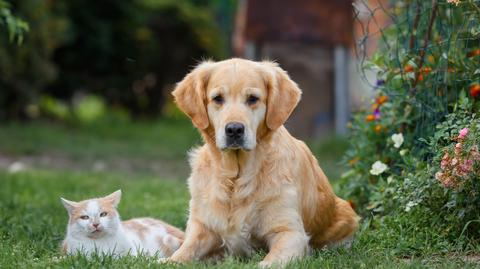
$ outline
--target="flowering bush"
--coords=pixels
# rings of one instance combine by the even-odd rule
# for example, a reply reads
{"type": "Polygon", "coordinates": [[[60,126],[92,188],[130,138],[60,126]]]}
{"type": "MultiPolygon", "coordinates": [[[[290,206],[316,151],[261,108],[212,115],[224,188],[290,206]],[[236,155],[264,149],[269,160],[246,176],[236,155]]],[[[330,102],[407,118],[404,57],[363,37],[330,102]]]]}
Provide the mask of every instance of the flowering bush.
{"type": "Polygon", "coordinates": [[[426,161],[414,154],[406,154],[397,158],[394,162],[405,164],[404,169],[399,173],[392,173],[387,170],[378,177],[382,178],[374,184],[370,184],[370,194],[365,210],[375,214],[374,219],[385,225],[407,225],[399,219],[409,219],[409,225],[415,226],[417,231],[426,230],[433,231],[440,239],[458,243],[459,237],[466,237],[476,240],[480,240],[480,164],[478,152],[478,145],[480,141],[480,119],[474,109],[473,105],[468,99],[464,97],[453,112],[445,117],[445,120],[436,126],[436,131],[425,143],[427,148],[426,152],[432,154],[426,161]],[[439,173],[444,173],[439,178],[439,173]]]}
{"type": "Polygon", "coordinates": [[[480,41],[480,8],[472,1],[415,1],[395,1],[389,14],[396,23],[382,31],[383,49],[364,64],[363,68],[375,71],[377,75],[370,107],[355,114],[350,125],[351,135],[351,145],[345,156],[345,161],[351,168],[343,177],[347,196],[357,203],[360,213],[379,219],[408,216],[412,224],[435,230],[453,240],[460,235],[470,235],[480,240],[480,179],[479,172],[480,122],[478,116],[480,109],[480,41]]]}
{"type": "Polygon", "coordinates": [[[452,139],[457,142],[446,148],[440,163],[440,170],[435,175],[436,179],[440,181],[446,188],[458,189],[469,183],[473,179],[471,178],[480,176],[478,169],[478,165],[480,162],[480,155],[476,137],[471,137],[479,134],[468,135],[470,129],[466,127],[462,129],[457,137],[452,139]]]}
{"type": "Polygon", "coordinates": [[[478,116],[478,109],[474,112],[468,99],[462,98],[459,103],[459,109],[451,114],[447,115],[446,120],[437,126],[437,130],[430,143],[432,151],[436,153],[433,159],[432,164],[431,174],[435,173],[435,179],[443,186],[443,190],[448,200],[443,206],[451,211],[455,217],[461,220],[465,219],[469,221],[476,219],[480,219],[480,154],[479,150],[480,136],[480,119],[478,116]]]}
{"type": "Polygon", "coordinates": [[[428,143],[430,152],[434,153],[431,163],[409,175],[413,180],[406,185],[405,182],[395,189],[400,193],[397,203],[403,209],[408,212],[415,208],[417,214],[421,214],[426,226],[430,227],[435,223],[436,228],[441,232],[450,236],[452,240],[456,240],[461,235],[468,235],[472,238],[480,239],[480,155],[478,147],[480,140],[480,119],[477,114],[473,113],[469,102],[463,98],[459,108],[447,116],[445,121],[437,125],[437,131],[428,143]]]}

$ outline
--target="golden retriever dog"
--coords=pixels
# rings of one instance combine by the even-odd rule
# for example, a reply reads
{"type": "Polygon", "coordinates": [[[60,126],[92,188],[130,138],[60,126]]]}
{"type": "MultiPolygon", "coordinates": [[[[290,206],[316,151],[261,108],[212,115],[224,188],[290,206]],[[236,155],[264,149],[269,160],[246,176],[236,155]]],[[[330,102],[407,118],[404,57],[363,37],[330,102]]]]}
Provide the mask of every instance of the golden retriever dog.
{"type": "Polygon", "coordinates": [[[339,243],[351,237],[358,227],[358,217],[349,204],[335,195],[327,178],[306,144],[292,137],[283,125],[300,100],[301,90],[277,64],[270,62],[257,62],[241,59],[231,59],[218,62],[207,61],[200,64],[179,83],[173,93],[176,102],[180,109],[189,116],[205,141],[204,145],[192,151],[190,155],[191,175],[188,180],[190,194],[189,213],[184,243],[168,261],[179,262],[205,259],[221,253],[235,255],[248,256],[258,249],[264,249],[268,252],[260,266],[284,265],[290,260],[306,255],[311,248],[318,248],[339,243]]]}

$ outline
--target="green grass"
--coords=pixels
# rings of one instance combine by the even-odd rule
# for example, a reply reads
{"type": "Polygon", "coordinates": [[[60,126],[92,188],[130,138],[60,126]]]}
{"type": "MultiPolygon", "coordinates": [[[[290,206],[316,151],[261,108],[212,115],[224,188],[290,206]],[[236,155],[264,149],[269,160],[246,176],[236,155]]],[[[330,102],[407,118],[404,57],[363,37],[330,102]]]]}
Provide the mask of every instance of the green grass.
{"type": "MultiPolygon", "coordinates": [[[[187,215],[188,195],[185,179],[189,172],[186,159],[187,150],[202,141],[188,120],[163,120],[150,122],[101,122],[85,125],[71,125],[37,122],[26,124],[12,123],[0,126],[0,159],[19,160],[30,158],[31,163],[26,171],[12,174],[0,168],[0,268],[134,268],[157,267],[204,268],[254,268],[265,253],[259,253],[250,259],[228,258],[219,264],[195,263],[178,266],[157,264],[154,259],[145,257],[127,257],[116,260],[109,257],[95,257],[91,260],[81,256],[62,257],[58,247],[66,230],[67,214],[59,200],[60,195],[74,201],[107,194],[119,189],[124,190],[119,210],[124,219],[145,216],[159,218],[184,229],[187,215]],[[89,165],[98,159],[113,165],[102,172],[94,172],[89,165]],[[35,160],[47,155],[60,164],[50,164],[36,165],[35,160]],[[132,169],[113,164],[119,160],[127,164],[141,164],[132,169]],[[156,173],[149,169],[150,165],[161,165],[161,173],[156,173]],[[162,173],[165,168],[169,173],[162,173]]],[[[371,221],[366,218],[350,250],[339,249],[317,251],[312,255],[291,264],[289,268],[459,268],[478,267],[480,246],[469,247],[472,253],[466,253],[430,230],[415,226],[411,220],[402,217],[371,221]],[[464,261],[470,255],[476,262],[464,261]]],[[[310,146],[330,179],[336,179],[346,169],[339,163],[347,143],[343,138],[331,137],[321,142],[310,141],[310,146]]],[[[342,186],[332,180],[337,190],[342,190],[342,186]]]]}
{"type": "Polygon", "coordinates": [[[12,160],[22,160],[34,167],[73,170],[91,170],[99,161],[106,166],[104,170],[112,170],[126,172],[132,174],[153,174],[181,179],[189,175],[186,153],[191,147],[201,144],[201,138],[190,122],[185,119],[179,120],[170,120],[166,119],[159,121],[112,121],[104,120],[89,124],[77,125],[46,122],[35,122],[27,124],[15,123],[0,125],[0,157],[7,157],[12,160]]]}
{"type": "Polygon", "coordinates": [[[175,159],[182,158],[190,147],[201,142],[200,138],[189,121],[185,120],[165,120],[158,121],[118,122],[101,121],[91,124],[75,125],[46,122],[36,122],[25,124],[14,122],[0,126],[0,151],[9,154],[16,155],[31,154],[29,155],[50,154],[68,156],[79,159],[100,157],[105,158],[123,157],[130,158],[145,158],[175,159]]]}
{"type": "MultiPolygon", "coordinates": [[[[64,235],[67,221],[67,214],[59,200],[60,196],[75,200],[104,195],[121,188],[124,194],[118,210],[124,219],[143,216],[156,217],[183,228],[187,215],[188,195],[185,182],[173,180],[166,180],[150,176],[130,177],[113,173],[91,173],[47,171],[36,170],[12,174],[0,171],[0,245],[0,268],[107,268],[111,267],[120,268],[170,267],[174,265],[157,265],[154,259],[143,257],[128,257],[118,260],[107,257],[99,257],[89,260],[81,256],[62,258],[58,248],[64,235]]],[[[360,231],[351,250],[342,249],[318,251],[311,256],[293,263],[290,268],[422,268],[427,267],[460,268],[474,267],[478,264],[463,261],[460,257],[431,255],[409,258],[397,254],[394,247],[388,249],[378,242],[387,231],[374,231],[367,229],[360,231]]],[[[174,267],[195,268],[253,268],[264,254],[260,253],[251,259],[241,260],[230,258],[219,264],[194,263],[174,267]]]]}
{"type": "MultiPolygon", "coordinates": [[[[79,125],[44,122],[34,122],[27,124],[16,122],[0,125],[0,157],[7,156],[13,160],[27,156],[33,162],[42,168],[52,168],[40,161],[43,156],[51,158],[55,168],[64,168],[68,170],[84,170],[92,167],[95,162],[100,161],[104,162],[112,168],[107,170],[120,170],[134,173],[151,174],[182,179],[189,175],[189,169],[186,159],[187,151],[193,147],[202,144],[201,137],[187,118],[165,119],[153,121],[140,121],[132,122],[107,119],[88,124],[79,125]]],[[[320,141],[313,141],[309,143],[326,174],[332,180],[338,179],[344,170],[344,166],[340,164],[340,160],[347,146],[346,139],[332,136],[320,141]]]]}

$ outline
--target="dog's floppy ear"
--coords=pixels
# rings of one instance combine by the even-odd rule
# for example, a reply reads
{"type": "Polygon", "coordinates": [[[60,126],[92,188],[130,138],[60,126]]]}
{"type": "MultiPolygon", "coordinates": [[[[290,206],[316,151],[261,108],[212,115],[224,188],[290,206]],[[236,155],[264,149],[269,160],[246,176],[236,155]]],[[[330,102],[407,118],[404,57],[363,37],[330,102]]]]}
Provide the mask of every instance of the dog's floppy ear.
{"type": "Polygon", "coordinates": [[[175,89],[172,93],[179,108],[189,117],[190,117],[193,123],[198,129],[203,130],[209,126],[209,121],[205,103],[205,92],[214,62],[206,61],[199,65],[185,77],[182,81],[178,83],[175,89]]]}
{"type": "Polygon", "coordinates": [[[265,77],[268,91],[266,119],[266,124],[269,129],[274,130],[283,125],[293,111],[300,99],[301,95],[301,91],[293,80],[291,80],[286,71],[280,68],[276,63],[268,62],[263,62],[263,64],[267,66],[267,73],[265,77]]]}

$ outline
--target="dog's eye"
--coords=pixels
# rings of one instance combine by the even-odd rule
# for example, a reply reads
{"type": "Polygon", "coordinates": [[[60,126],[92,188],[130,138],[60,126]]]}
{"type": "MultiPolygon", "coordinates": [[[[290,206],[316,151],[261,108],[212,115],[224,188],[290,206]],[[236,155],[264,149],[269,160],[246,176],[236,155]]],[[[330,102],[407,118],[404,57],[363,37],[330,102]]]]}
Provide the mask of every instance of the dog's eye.
{"type": "Polygon", "coordinates": [[[107,212],[102,212],[100,215],[100,217],[105,217],[107,214],[107,212]]]}
{"type": "Polygon", "coordinates": [[[85,220],[89,219],[89,216],[85,215],[83,215],[79,217],[81,218],[79,219],[85,220]]]}
{"type": "Polygon", "coordinates": [[[213,102],[214,102],[219,105],[223,104],[224,103],[224,99],[222,95],[218,95],[214,97],[213,96],[213,100],[212,98],[213,102]]]}
{"type": "Polygon", "coordinates": [[[259,99],[258,97],[253,95],[249,95],[246,102],[247,102],[248,105],[253,105],[257,103],[259,99]]]}

